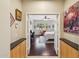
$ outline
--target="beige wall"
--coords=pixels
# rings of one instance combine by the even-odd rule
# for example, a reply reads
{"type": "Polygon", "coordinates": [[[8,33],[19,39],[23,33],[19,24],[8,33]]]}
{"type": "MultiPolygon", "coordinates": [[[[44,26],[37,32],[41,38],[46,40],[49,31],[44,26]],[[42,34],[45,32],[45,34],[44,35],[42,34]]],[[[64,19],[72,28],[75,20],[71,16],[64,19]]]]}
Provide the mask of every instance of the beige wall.
{"type": "MultiPolygon", "coordinates": [[[[11,42],[13,42],[21,38],[23,38],[23,34],[22,36],[23,32],[22,27],[22,21],[17,21],[17,19],[11,27],[11,42]],[[15,27],[16,24],[18,24],[17,26],[17,30],[15,27]]],[[[10,11],[14,17],[15,19],[15,9],[18,9],[22,11],[22,1],[20,0],[10,0],[10,11]]]]}
{"type": "MultiPolygon", "coordinates": [[[[70,33],[65,33],[64,31],[63,35],[64,33],[63,37],[68,39],[74,42],[79,44],[79,35],[72,34],[70,33]]],[[[79,0],[65,0],[64,12],[66,10],[72,5],[78,1],[79,1],[79,0]]]]}
{"type": "MultiPolygon", "coordinates": [[[[23,0],[23,15],[24,13],[23,18],[24,22],[23,20],[24,26],[24,28],[22,28],[27,30],[27,26],[25,26],[26,24],[26,20],[28,20],[26,14],[26,13],[29,14],[30,13],[43,14],[47,13],[47,14],[60,13],[60,18],[61,24],[60,22],[61,26],[61,32],[62,30],[62,25],[63,15],[64,1],[62,0],[49,0],[51,1],[45,0],[40,0],[42,1],[38,0],[35,0],[31,1],[33,0],[28,1],[30,0],[26,1],[28,0],[23,0]]],[[[25,30],[24,33],[26,34],[25,30]]],[[[61,36],[62,36],[62,35],[61,34],[61,36]]]]}
{"type": "Polygon", "coordinates": [[[5,57],[3,58],[8,57],[9,57],[10,45],[10,25],[9,27],[10,22],[8,21],[10,21],[9,16],[9,0],[0,0],[0,57],[5,57]]]}

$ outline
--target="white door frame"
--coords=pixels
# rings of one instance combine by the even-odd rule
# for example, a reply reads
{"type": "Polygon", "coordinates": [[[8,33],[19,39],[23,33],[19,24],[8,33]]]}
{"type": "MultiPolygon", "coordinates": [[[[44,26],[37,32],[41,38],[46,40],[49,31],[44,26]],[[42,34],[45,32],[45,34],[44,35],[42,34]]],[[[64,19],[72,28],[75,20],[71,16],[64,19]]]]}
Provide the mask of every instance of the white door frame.
{"type": "Polygon", "coordinates": [[[29,30],[30,33],[30,31],[28,27],[29,21],[29,17],[27,16],[32,15],[44,15],[42,14],[47,15],[45,14],[50,15],[54,15],[54,14],[58,15],[58,19],[57,23],[58,29],[58,36],[57,34],[58,38],[58,45],[57,43],[58,47],[58,50],[57,48],[58,52],[57,55],[58,53],[58,57],[60,57],[60,13],[41,13],[29,12],[31,13],[26,13],[26,34],[27,32],[26,36],[28,43],[27,42],[28,48],[27,50],[29,54],[30,49],[30,39],[29,41],[30,37],[29,38],[28,40],[28,36],[30,35],[27,30],[29,30]]]}

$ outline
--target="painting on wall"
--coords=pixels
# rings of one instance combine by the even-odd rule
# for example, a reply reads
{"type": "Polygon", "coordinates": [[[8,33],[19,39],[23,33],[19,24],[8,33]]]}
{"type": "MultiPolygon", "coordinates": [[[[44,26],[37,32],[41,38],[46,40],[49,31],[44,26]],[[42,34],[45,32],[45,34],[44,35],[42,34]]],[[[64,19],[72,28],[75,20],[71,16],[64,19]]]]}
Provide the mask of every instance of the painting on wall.
{"type": "Polygon", "coordinates": [[[22,19],[22,12],[20,10],[16,9],[15,12],[15,16],[16,20],[21,21],[22,19]]]}
{"type": "Polygon", "coordinates": [[[77,34],[79,35],[79,2],[76,3],[70,7],[66,12],[65,10],[64,17],[64,32],[72,33],[77,34]]]}

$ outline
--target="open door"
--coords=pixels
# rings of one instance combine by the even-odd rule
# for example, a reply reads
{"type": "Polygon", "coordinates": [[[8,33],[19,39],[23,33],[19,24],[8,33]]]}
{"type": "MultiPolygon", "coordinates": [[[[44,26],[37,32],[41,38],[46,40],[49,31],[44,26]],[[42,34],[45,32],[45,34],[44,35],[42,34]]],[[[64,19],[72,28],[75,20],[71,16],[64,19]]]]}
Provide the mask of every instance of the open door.
{"type": "MultiPolygon", "coordinates": [[[[28,54],[30,54],[31,51],[31,49],[33,46],[31,46],[31,31],[34,32],[35,34],[34,33],[35,37],[37,36],[39,36],[39,38],[42,37],[44,38],[47,39],[47,40],[44,40],[44,43],[47,44],[48,39],[51,39],[51,38],[55,40],[52,40],[54,44],[54,48],[56,53],[56,56],[60,55],[58,53],[59,53],[59,40],[60,38],[59,37],[61,36],[59,34],[60,32],[59,32],[60,27],[59,26],[60,24],[58,23],[59,22],[59,19],[58,19],[58,14],[28,14],[28,20],[27,20],[27,41],[28,41],[28,54]],[[44,31],[42,29],[44,29],[45,31],[43,35],[39,34],[44,31]],[[48,34],[49,35],[50,34],[50,36],[49,37],[47,36],[46,38],[45,33],[46,33],[46,35],[48,34]],[[41,30],[40,29],[37,30],[37,27],[41,27],[41,30]],[[51,33],[54,32],[54,38],[53,35],[51,33]],[[50,37],[52,35],[52,37],[50,37]],[[40,24],[40,25],[39,24],[40,24]],[[48,27],[47,26],[48,26],[48,27]],[[52,38],[53,37],[53,38],[52,38]]],[[[43,55],[40,55],[38,54],[38,55],[35,54],[33,55],[33,54],[29,56],[43,56],[43,55]]],[[[47,56],[53,56],[53,55],[47,55],[47,56]]],[[[51,52],[49,54],[51,54],[51,52]]],[[[36,52],[36,53],[38,53],[36,52]]],[[[40,39],[41,40],[41,39],[40,39]]],[[[43,40],[43,39],[42,39],[43,40]]],[[[42,50],[41,50],[42,51],[42,50]]],[[[44,52],[44,51],[43,51],[44,52]]]]}

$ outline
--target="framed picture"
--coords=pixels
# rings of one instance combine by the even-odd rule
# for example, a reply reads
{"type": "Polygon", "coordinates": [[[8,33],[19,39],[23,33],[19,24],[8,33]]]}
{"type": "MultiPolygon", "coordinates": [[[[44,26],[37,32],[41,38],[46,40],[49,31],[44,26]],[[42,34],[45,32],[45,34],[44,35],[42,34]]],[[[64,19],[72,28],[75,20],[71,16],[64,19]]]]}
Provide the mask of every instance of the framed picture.
{"type": "Polygon", "coordinates": [[[64,19],[64,32],[66,32],[79,35],[79,2],[76,3],[70,7],[66,12],[65,10],[64,19]]]}
{"type": "Polygon", "coordinates": [[[22,12],[20,10],[16,9],[15,12],[15,16],[16,20],[21,21],[22,19],[22,12]]]}

